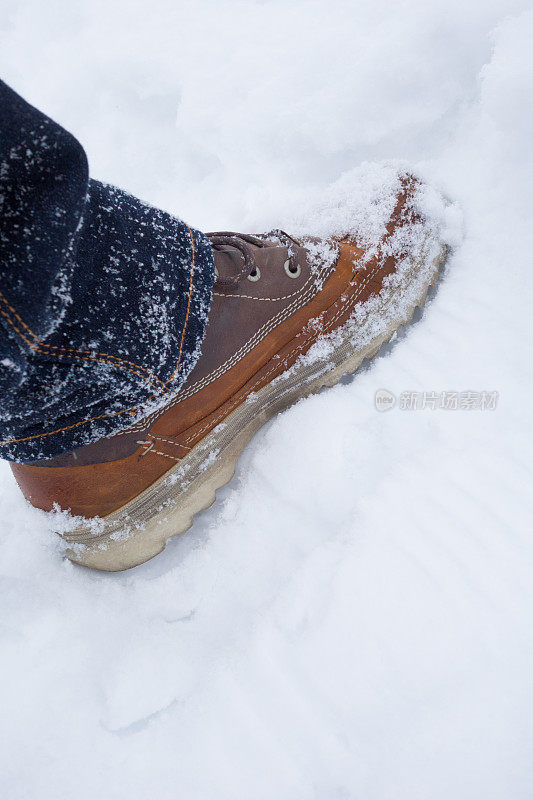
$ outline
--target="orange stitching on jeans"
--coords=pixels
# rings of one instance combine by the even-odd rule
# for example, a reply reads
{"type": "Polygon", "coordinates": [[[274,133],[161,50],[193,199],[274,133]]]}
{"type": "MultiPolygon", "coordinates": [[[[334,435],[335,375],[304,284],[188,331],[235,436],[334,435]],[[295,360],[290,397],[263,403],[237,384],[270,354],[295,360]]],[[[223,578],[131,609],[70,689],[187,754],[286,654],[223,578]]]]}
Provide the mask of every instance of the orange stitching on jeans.
{"type": "MultiPolygon", "coordinates": [[[[106,359],[118,362],[117,366],[121,366],[121,364],[129,364],[146,373],[150,378],[150,382],[160,384],[163,388],[165,385],[157,376],[148,369],[131,361],[119,358],[110,354],[102,353],[95,350],[93,355],[91,350],[80,350],[72,348],[66,348],[50,345],[42,342],[38,344],[42,347],[58,351],[67,352],[72,352],[82,354],[87,354],[86,356],[80,355],[79,358],[85,358],[92,360],[102,360],[106,359]],[[94,358],[94,356],[101,357],[99,358],[94,358]]],[[[57,357],[72,357],[67,355],[61,355],[57,357]]]]}
{"type": "MultiPolygon", "coordinates": [[[[175,369],[168,381],[164,384],[162,389],[152,395],[144,401],[130,408],[108,414],[98,415],[85,420],[44,433],[15,439],[0,441],[0,446],[25,441],[46,437],[57,433],[72,429],[92,421],[117,416],[123,413],[132,413],[142,405],[149,402],[162,393],[166,387],[172,380],[178,368],[180,363],[185,332],[187,326],[191,304],[193,285],[193,277],[195,262],[195,252],[193,235],[191,229],[187,226],[191,238],[192,250],[191,265],[189,285],[189,296],[185,320],[180,345],[180,350],[177,364],[175,369]]],[[[22,323],[25,328],[28,328],[25,324],[11,307],[0,293],[0,299],[4,301],[22,323]]],[[[24,339],[24,336],[15,327],[9,318],[4,314],[10,323],[24,339]]]]}
{"type": "Polygon", "coordinates": [[[2,314],[8,322],[13,328],[16,332],[28,345],[31,349],[35,349],[35,344],[29,341],[21,332],[15,325],[9,317],[7,313],[0,308],[0,314],[2,314]]]}
{"type": "MultiPolygon", "coordinates": [[[[104,363],[108,365],[113,367],[118,366],[122,369],[138,376],[144,381],[149,383],[152,388],[152,382],[151,378],[127,367],[123,367],[109,362],[107,362],[103,359],[97,358],[93,358],[89,356],[65,355],[61,357],[75,359],[83,361],[88,361],[92,360],[98,362],[104,363]]],[[[39,348],[35,348],[34,352],[42,353],[45,355],[47,354],[39,348]]]]}
{"type": "MultiPolygon", "coordinates": [[[[90,356],[65,355],[61,357],[88,361],[91,360],[106,363],[111,366],[119,366],[126,371],[136,375],[145,381],[148,381],[152,386],[153,382],[150,376],[143,375],[137,371],[106,361],[102,358],[98,358],[90,356]]],[[[28,345],[33,352],[47,355],[46,351],[42,350],[38,345],[40,343],[33,343],[28,340],[15,325],[6,313],[0,307],[0,312],[16,332],[28,345]]],[[[159,381],[163,387],[165,386],[159,381]]],[[[24,324],[22,320],[20,321],[24,324]]]]}
{"type": "MultiPolygon", "coordinates": [[[[22,325],[32,336],[35,340],[38,338],[31,330],[21,318],[12,306],[8,302],[0,292],[0,298],[13,314],[15,317],[22,325]]],[[[20,333],[19,331],[16,332],[20,333]]],[[[9,323],[12,324],[14,323],[9,323]]]]}
{"type": "Polygon", "coordinates": [[[180,364],[185,334],[187,327],[191,305],[195,259],[195,250],[193,234],[189,226],[186,224],[191,240],[191,263],[189,283],[189,294],[185,320],[182,332],[179,351],[177,364],[171,376],[165,384],[165,387],[172,381],[178,370],[180,364]]]}
{"type": "MultiPolygon", "coordinates": [[[[57,350],[65,352],[78,353],[83,357],[83,354],[87,354],[87,360],[100,360],[93,357],[100,356],[104,359],[110,359],[121,363],[128,364],[147,373],[152,378],[151,383],[159,383],[162,387],[166,386],[148,369],[128,360],[121,359],[112,355],[95,351],[93,355],[90,350],[81,350],[73,348],[65,348],[40,342],[37,336],[21,318],[0,292],[0,300],[9,308],[13,315],[29,333],[35,341],[34,343],[30,342],[17,328],[7,314],[0,309],[0,311],[20,337],[34,350],[37,348],[46,348],[52,350],[57,350]]],[[[73,357],[71,356],[59,356],[62,357],[73,357]]],[[[45,355],[44,351],[40,350],[45,355]]]]}

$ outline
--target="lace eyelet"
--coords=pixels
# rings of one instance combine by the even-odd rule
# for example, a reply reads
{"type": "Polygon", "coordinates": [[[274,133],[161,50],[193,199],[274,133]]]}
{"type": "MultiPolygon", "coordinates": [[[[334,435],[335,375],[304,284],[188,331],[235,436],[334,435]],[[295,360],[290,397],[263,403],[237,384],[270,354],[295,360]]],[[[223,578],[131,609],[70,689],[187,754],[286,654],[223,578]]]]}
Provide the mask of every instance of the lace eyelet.
{"type": "Polygon", "coordinates": [[[290,259],[287,259],[284,264],[284,269],[287,276],[293,279],[298,278],[301,274],[301,267],[298,263],[296,270],[292,270],[290,264],[290,259]]]}
{"type": "Polygon", "coordinates": [[[247,276],[247,279],[252,282],[256,282],[260,280],[261,274],[260,270],[258,266],[256,266],[252,272],[247,276]]]}

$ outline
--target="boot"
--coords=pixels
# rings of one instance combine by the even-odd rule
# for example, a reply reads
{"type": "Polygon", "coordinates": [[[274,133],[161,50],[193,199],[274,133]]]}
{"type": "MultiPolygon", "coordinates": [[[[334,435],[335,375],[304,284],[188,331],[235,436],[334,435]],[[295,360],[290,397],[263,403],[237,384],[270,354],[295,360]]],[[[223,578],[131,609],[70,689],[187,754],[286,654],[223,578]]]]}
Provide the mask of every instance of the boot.
{"type": "Polygon", "coordinates": [[[394,209],[378,244],[370,248],[350,236],[328,239],[296,238],[280,230],[257,236],[227,232],[208,233],[214,252],[217,275],[201,357],[177,394],[143,420],[122,432],[52,459],[31,464],[11,464],[15,477],[28,501],[46,511],[59,507],[83,519],[66,535],[69,557],[81,564],[105,570],[121,570],[142,563],[163,550],[168,538],[189,529],[196,513],[213,503],[216,490],[231,479],[240,452],[263,423],[302,397],[337,383],[344,373],[353,373],[365,358],[372,358],[401,325],[408,322],[436,279],[446,252],[435,228],[416,210],[416,197],[420,187],[415,179],[404,175],[394,209]]]}

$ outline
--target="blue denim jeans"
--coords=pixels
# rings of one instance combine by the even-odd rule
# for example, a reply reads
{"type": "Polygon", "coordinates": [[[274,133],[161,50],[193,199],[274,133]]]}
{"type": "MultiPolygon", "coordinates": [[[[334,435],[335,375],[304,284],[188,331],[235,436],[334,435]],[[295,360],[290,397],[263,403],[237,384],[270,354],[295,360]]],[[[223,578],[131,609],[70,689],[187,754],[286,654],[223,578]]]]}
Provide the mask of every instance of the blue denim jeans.
{"type": "Polygon", "coordinates": [[[52,457],[126,428],[166,401],[178,390],[198,358],[207,319],[214,277],[214,259],[208,238],[184,222],[146,204],[115,187],[89,178],[87,159],[81,144],[68,132],[31,106],[0,80],[0,458],[23,462],[52,457]]]}

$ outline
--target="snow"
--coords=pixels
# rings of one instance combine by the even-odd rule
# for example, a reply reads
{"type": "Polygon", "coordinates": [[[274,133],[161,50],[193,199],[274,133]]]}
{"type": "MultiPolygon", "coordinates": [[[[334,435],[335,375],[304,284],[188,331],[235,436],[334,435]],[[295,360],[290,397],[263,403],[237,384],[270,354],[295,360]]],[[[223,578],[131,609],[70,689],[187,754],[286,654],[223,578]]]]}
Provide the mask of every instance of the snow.
{"type": "Polygon", "coordinates": [[[462,228],[437,293],[418,322],[358,377],[300,403],[264,428],[241,457],[236,478],[188,534],[172,542],[161,557],[126,574],[95,574],[64,561],[45,515],[26,506],[3,463],[0,547],[0,772],[3,797],[18,798],[253,799],[362,798],[366,800],[520,800],[532,794],[533,545],[531,535],[529,404],[533,389],[527,353],[531,345],[531,204],[533,116],[531,106],[533,12],[529,3],[514,0],[352,3],[335,0],[153,2],[76,3],[3,2],[2,78],[76,134],[85,144],[94,176],[119,185],[205,229],[267,230],[299,219],[319,196],[330,199],[360,162],[399,159],[437,186],[462,209],[462,228]],[[374,410],[374,395],[380,388],[391,392],[498,391],[496,410],[374,410]]]}

